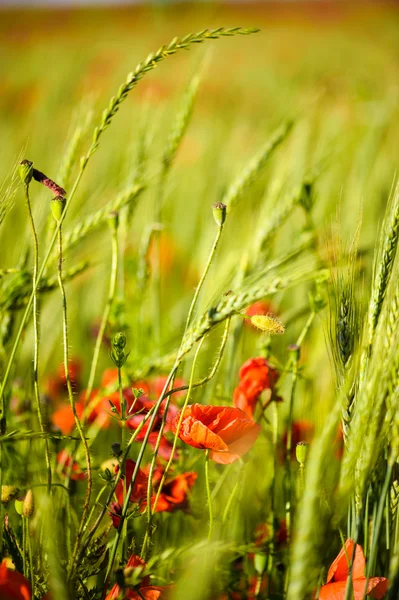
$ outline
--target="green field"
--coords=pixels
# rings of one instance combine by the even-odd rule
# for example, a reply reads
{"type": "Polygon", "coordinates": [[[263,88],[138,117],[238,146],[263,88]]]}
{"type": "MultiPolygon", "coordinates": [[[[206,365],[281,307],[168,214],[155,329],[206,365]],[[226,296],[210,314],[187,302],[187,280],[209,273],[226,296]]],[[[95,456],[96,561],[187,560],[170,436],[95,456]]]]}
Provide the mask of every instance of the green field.
{"type": "Polygon", "coordinates": [[[0,17],[0,480],[2,499],[0,511],[0,600],[148,599],[200,600],[277,599],[360,600],[365,597],[399,599],[399,260],[396,256],[399,236],[398,138],[399,134],[399,12],[396,4],[263,3],[252,5],[189,5],[80,10],[1,10],[0,17]]]}

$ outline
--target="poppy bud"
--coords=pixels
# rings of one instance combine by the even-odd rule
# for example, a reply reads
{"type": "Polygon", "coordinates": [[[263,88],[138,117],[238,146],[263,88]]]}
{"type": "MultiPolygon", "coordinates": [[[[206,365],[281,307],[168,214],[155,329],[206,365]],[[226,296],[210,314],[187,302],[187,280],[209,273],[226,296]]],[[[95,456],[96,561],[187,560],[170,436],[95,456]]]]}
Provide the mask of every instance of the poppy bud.
{"type": "Polygon", "coordinates": [[[263,331],[271,335],[279,335],[285,333],[285,328],[283,324],[276,316],[272,314],[266,315],[255,315],[250,318],[251,323],[258,328],[263,331]]]}
{"type": "Polygon", "coordinates": [[[227,212],[227,208],[225,204],[219,202],[217,203],[216,203],[212,206],[213,214],[216,224],[220,227],[223,225],[226,219],[227,212]]]}
{"type": "Polygon", "coordinates": [[[28,490],[28,491],[23,502],[23,517],[28,518],[32,516],[34,512],[35,508],[33,494],[32,490],[28,490]]]}
{"type": "Polygon", "coordinates": [[[308,450],[308,443],[303,441],[300,441],[296,446],[296,455],[297,461],[301,464],[299,465],[304,465],[306,458],[308,450]]]}
{"type": "Polygon", "coordinates": [[[19,498],[15,500],[14,505],[16,511],[18,515],[22,516],[23,514],[23,512],[24,498],[19,498]]]}
{"type": "Polygon", "coordinates": [[[51,204],[51,208],[53,216],[58,223],[60,221],[65,208],[66,200],[63,196],[57,196],[52,199],[51,204]]]}
{"type": "Polygon", "coordinates": [[[16,486],[8,485],[3,485],[1,488],[1,502],[2,504],[6,504],[11,500],[16,497],[17,493],[18,494],[19,490],[16,486]]]}
{"type": "Polygon", "coordinates": [[[19,168],[19,174],[21,179],[25,186],[29,185],[32,179],[33,175],[33,163],[28,160],[24,160],[20,163],[19,168]]]}
{"type": "Polygon", "coordinates": [[[119,443],[115,442],[116,443],[111,444],[111,451],[113,456],[118,457],[120,456],[121,452],[121,446],[119,443]]]}

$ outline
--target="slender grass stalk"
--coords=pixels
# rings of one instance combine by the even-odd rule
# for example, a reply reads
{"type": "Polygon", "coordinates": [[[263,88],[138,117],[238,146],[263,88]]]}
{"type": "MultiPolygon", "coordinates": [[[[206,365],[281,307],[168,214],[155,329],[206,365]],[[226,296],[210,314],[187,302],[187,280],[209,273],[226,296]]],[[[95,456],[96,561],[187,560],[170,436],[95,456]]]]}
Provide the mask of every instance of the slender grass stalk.
{"type": "Polygon", "coordinates": [[[208,537],[208,541],[211,541],[212,537],[213,529],[213,507],[211,491],[210,487],[209,470],[209,450],[206,450],[205,457],[205,481],[207,496],[207,500],[209,515],[209,524],[208,537]]]}
{"type": "MultiPolygon", "coordinates": [[[[202,288],[217,249],[221,236],[223,232],[225,215],[219,225],[218,223],[217,233],[212,247],[207,260],[206,264],[199,282],[197,286],[189,309],[184,330],[183,339],[185,338],[197,303],[198,298],[202,288]]],[[[221,205],[221,210],[225,212],[226,208],[225,205],[221,205]]]]}
{"type": "MultiPolygon", "coordinates": [[[[41,433],[45,434],[45,427],[41,408],[38,375],[39,363],[39,346],[40,342],[38,306],[38,295],[37,282],[39,263],[39,252],[38,239],[31,206],[29,191],[29,183],[24,185],[25,196],[32,236],[34,251],[33,261],[34,261],[32,278],[33,294],[33,316],[34,338],[33,384],[34,386],[34,393],[36,404],[36,409],[41,433]]],[[[52,483],[52,474],[49,443],[48,438],[44,435],[45,457],[47,472],[47,478],[48,492],[50,492],[52,483]]]]}
{"type": "MultiPolygon", "coordinates": [[[[152,506],[152,485],[149,484],[147,490],[147,526],[141,552],[141,557],[145,559],[151,539],[152,519],[153,515],[156,511],[157,504],[170,467],[173,461],[179,437],[179,433],[184,416],[184,412],[189,402],[193,385],[193,380],[197,361],[203,342],[205,338],[202,338],[197,347],[192,364],[188,389],[184,402],[181,408],[181,412],[178,424],[176,430],[170,457],[163,473],[155,499],[152,506]]],[[[165,408],[165,413],[168,410],[170,399],[165,408]]],[[[151,468],[149,479],[152,477],[151,468]]]]}
{"type": "Polygon", "coordinates": [[[112,256],[111,261],[111,271],[110,276],[108,298],[104,310],[99,330],[97,336],[91,365],[89,378],[86,390],[86,398],[87,404],[82,419],[82,424],[84,424],[90,413],[96,407],[96,400],[91,401],[91,394],[93,389],[96,371],[98,363],[101,348],[111,309],[114,301],[116,289],[118,268],[118,215],[114,213],[109,216],[109,220],[111,231],[112,256]]]}
{"type": "Polygon", "coordinates": [[[58,234],[58,251],[59,255],[58,266],[58,276],[61,298],[62,298],[63,332],[64,364],[65,375],[67,386],[69,402],[72,410],[76,426],[85,451],[85,456],[88,478],[87,490],[81,518],[76,537],[73,553],[68,571],[68,579],[72,576],[81,538],[83,534],[83,529],[89,509],[92,485],[91,462],[90,452],[88,446],[79,417],[76,410],[75,402],[72,388],[69,367],[68,327],[67,300],[63,282],[62,269],[63,260],[62,245],[62,228],[57,226],[58,234]]]}

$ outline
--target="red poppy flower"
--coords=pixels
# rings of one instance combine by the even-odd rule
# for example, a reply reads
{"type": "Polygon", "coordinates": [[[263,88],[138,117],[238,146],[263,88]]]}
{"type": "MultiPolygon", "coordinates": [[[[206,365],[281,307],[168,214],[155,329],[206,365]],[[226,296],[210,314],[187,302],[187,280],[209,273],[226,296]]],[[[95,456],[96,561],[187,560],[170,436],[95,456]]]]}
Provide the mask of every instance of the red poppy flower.
{"type": "MultiPolygon", "coordinates": [[[[198,476],[196,472],[188,472],[179,475],[167,483],[165,483],[160,494],[156,508],[156,512],[173,512],[176,510],[185,510],[188,506],[188,495],[198,476]]],[[[152,499],[153,504],[155,501],[156,495],[154,495],[152,499]]]]}
{"type": "Polygon", "coordinates": [[[112,521],[113,526],[117,529],[119,527],[120,521],[120,517],[122,513],[122,508],[119,502],[111,502],[109,506],[110,511],[108,513],[112,521]]]}
{"type": "MultiPolygon", "coordinates": [[[[332,564],[328,572],[327,582],[320,590],[319,600],[344,600],[345,596],[345,592],[355,545],[353,539],[347,539],[345,546],[340,552],[332,564]]],[[[366,582],[365,571],[366,563],[362,547],[357,545],[355,551],[352,573],[352,583],[354,600],[362,600],[364,594],[366,582]]],[[[380,600],[386,595],[388,587],[388,580],[383,577],[369,578],[366,596],[380,600]]]]}
{"type": "MultiPolygon", "coordinates": [[[[139,469],[130,497],[130,502],[138,502],[141,500],[146,498],[147,492],[148,476],[140,469],[139,469]]],[[[133,460],[127,459],[125,463],[126,483],[126,491],[129,487],[132,479],[136,464],[133,460]]],[[[116,487],[115,494],[120,505],[123,505],[124,501],[124,482],[121,477],[116,487]]],[[[116,465],[115,469],[115,473],[118,473],[119,469],[119,465],[116,465]]]]}
{"type": "MultiPolygon", "coordinates": [[[[150,576],[145,576],[138,586],[138,592],[133,589],[125,589],[122,600],[142,600],[143,598],[146,600],[166,600],[169,586],[150,586],[150,576]]],[[[125,575],[128,575],[130,569],[136,571],[138,576],[144,571],[147,565],[143,559],[135,555],[132,555],[127,562],[125,570],[125,575]]],[[[105,600],[120,600],[121,596],[120,595],[121,589],[119,585],[115,584],[108,594],[105,600]]]]}
{"type": "MultiPolygon", "coordinates": [[[[249,451],[255,442],[260,432],[260,427],[241,410],[237,408],[193,404],[186,407],[179,434],[179,438],[186,443],[194,447],[211,450],[210,455],[211,459],[220,464],[228,464],[233,462],[249,451]]],[[[173,420],[172,427],[173,431],[176,432],[180,416],[180,411],[173,420]]]]}
{"type": "Polygon", "coordinates": [[[270,399],[271,401],[273,391],[278,378],[277,371],[271,368],[266,359],[262,357],[256,357],[248,360],[244,363],[239,372],[240,381],[233,394],[233,402],[234,406],[241,409],[247,414],[249,418],[252,418],[256,405],[261,393],[266,389],[270,389],[270,399]]]}
{"type": "Polygon", "coordinates": [[[20,573],[8,568],[5,561],[3,561],[0,566],[0,596],[1,600],[31,600],[31,587],[29,581],[20,573]]]}
{"type": "Polygon", "coordinates": [[[71,480],[82,480],[86,478],[86,472],[82,470],[79,464],[75,460],[72,465],[72,458],[69,452],[65,448],[58,453],[57,458],[57,463],[61,469],[61,473],[65,476],[69,476],[71,480]]]}

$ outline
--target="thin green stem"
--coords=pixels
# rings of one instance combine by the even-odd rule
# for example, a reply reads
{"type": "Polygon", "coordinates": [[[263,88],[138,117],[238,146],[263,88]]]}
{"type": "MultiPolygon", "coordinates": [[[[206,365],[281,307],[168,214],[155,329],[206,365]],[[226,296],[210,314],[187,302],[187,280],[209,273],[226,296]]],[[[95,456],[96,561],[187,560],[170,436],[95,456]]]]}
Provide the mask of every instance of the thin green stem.
{"type": "Polygon", "coordinates": [[[62,302],[63,324],[64,367],[68,393],[69,402],[73,413],[76,426],[85,451],[85,455],[87,468],[88,482],[84,506],[81,519],[76,537],[75,544],[70,565],[68,571],[68,579],[72,576],[79,547],[80,540],[83,533],[83,529],[89,508],[92,484],[91,461],[88,445],[84,435],[83,429],[78,415],[76,409],[71,382],[69,367],[68,327],[67,302],[62,273],[63,256],[62,251],[62,230],[60,226],[58,229],[58,279],[62,302]]]}
{"type": "Polygon", "coordinates": [[[160,408],[161,404],[164,399],[164,395],[169,387],[172,380],[174,378],[181,361],[181,357],[178,356],[174,365],[166,380],[163,390],[157,402],[153,408],[151,419],[142,443],[140,449],[128,491],[125,497],[121,515],[120,516],[120,523],[111,549],[110,558],[105,576],[104,595],[108,585],[110,574],[112,570],[116,555],[125,519],[128,511],[129,501],[139,470],[147,445],[150,433],[152,430],[160,408]]]}
{"type": "Polygon", "coordinates": [[[207,500],[209,513],[209,522],[208,541],[211,541],[212,537],[213,529],[213,508],[212,497],[210,488],[209,469],[209,448],[205,454],[205,480],[207,496],[207,500]]]}
{"type": "Polygon", "coordinates": [[[23,573],[26,578],[28,574],[27,571],[26,550],[26,520],[24,516],[22,516],[22,548],[23,568],[23,573]]]}
{"type": "Polygon", "coordinates": [[[95,407],[95,403],[91,403],[91,394],[93,389],[96,371],[98,363],[101,347],[103,340],[111,309],[114,301],[116,289],[117,280],[119,252],[118,251],[118,231],[117,220],[116,222],[116,226],[112,228],[112,250],[111,269],[109,287],[108,298],[104,310],[99,330],[97,336],[90,371],[89,380],[86,389],[86,397],[87,405],[82,418],[82,424],[84,424],[91,410],[95,407]]]}
{"type": "MultiPolygon", "coordinates": [[[[39,252],[38,239],[32,211],[29,193],[29,185],[24,185],[25,196],[32,236],[34,252],[34,260],[32,277],[33,297],[33,316],[34,338],[34,351],[33,374],[34,395],[35,397],[37,414],[41,433],[45,434],[45,430],[40,401],[40,396],[38,379],[39,357],[39,326],[38,303],[38,291],[37,287],[39,263],[39,252]]],[[[47,480],[48,490],[50,493],[52,482],[52,476],[50,452],[48,439],[45,435],[44,439],[45,447],[45,456],[47,471],[47,480]]]]}
{"type": "Polygon", "coordinates": [[[391,481],[391,479],[393,468],[393,462],[390,461],[387,468],[386,475],[382,488],[378,504],[377,514],[373,528],[373,532],[370,551],[370,554],[367,566],[367,576],[363,595],[366,596],[370,576],[374,573],[377,554],[378,543],[379,535],[382,523],[385,505],[385,501],[391,481]]]}
{"type": "Polygon", "coordinates": [[[195,291],[195,293],[191,303],[187,318],[183,337],[185,337],[189,327],[196,305],[199,295],[208,272],[215,254],[218,245],[222,234],[224,225],[223,224],[218,227],[217,233],[206,264],[200,280],[195,291]]]}
{"type": "MultiPolygon", "coordinates": [[[[197,360],[204,340],[206,338],[202,338],[199,343],[192,364],[188,389],[185,400],[181,408],[179,421],[176,430],[170,457],[163,473],[157,492],[154,502],[152,507],[152,488],[153,464],[155,468],[155,460],[153,459],[150,469],[149,480],[147,491],[147,514],[148,522],[140,556],[145,559],[151,539],[151,529],[153,513],[155,513],[159,498],[169,470],[173,461],[176,450],[179,437],[179,433],[184,416],[184,412],[190,399],[193,383],[194,374],[197,360]]],[[[169,403],[169,399],[165,408],[165,412],[167,413],[169,403]]],[[[157,447],[154,452],[155,458],[156,456],[157,447]]],[[[163,432],[162,423],[161,428],[163,432]]]]}
{"type": "Polygon", "coordinates": [[[80,551],[78,560],[80,560],[85,554],[93,537],[101,522],[113,497],[116,488],[122,475],[124,465],[132,444],[141,431],[156,410],[154,405],[145,416],[137,428],[131,436],[125,450],[124,449],[120,463],[121,467],[118,472],[104,504],[102,508],[84,542],[80,551]]]}

